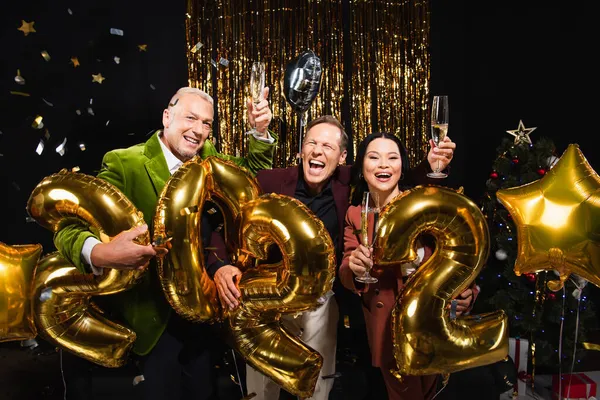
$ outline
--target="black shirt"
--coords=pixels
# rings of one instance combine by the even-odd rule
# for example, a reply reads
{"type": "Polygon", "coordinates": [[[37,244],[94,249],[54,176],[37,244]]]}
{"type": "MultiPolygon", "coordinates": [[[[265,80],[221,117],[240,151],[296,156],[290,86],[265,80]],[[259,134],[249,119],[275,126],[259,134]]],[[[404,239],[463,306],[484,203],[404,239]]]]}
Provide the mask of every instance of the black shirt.
{"type": "Polygon", "coordinates": [[[333,195],[331,179],[321,192],[315,195],[311,194],[307,185],[303,177],[301,170],[294,195],[294,197],[307,206],[324,224],[334,244],[336,252],[336,256],[338,263],[343,249],[339,249],[339,227],[335,201],[333,195]]]}

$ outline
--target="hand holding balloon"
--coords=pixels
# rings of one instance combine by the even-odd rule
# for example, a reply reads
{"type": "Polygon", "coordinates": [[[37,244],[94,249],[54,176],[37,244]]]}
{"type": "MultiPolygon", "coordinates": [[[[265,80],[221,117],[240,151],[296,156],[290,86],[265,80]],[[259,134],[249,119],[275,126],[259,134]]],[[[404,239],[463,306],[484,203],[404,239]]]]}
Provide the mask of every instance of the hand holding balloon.
{"type": "Polygon", "coordinates": [[[151,259],[158,254],[166,254],[167,250],[163,248],[157,252],[151,244],[143,245],[137,244],[134,240],[148,231],[148,226],[145,224],[120,233],[111,241],[107,243],[99,243],[92,249],[91,256],[91,260],[93,265],[98,268],[110,268],[126,270],[137,269],[141,270],[147,267],[151,259]]]}

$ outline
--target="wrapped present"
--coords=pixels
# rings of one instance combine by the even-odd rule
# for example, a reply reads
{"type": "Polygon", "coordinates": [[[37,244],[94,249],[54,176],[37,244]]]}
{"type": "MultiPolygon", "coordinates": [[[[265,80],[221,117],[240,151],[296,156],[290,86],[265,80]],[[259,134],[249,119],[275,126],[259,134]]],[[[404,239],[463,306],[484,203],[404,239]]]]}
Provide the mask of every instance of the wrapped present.
{"type": "Polygon", "coordinates": [[[527,383],[529,379],[529,375],[527,374],[528,368],[528,364],[529,344],[528,340],[524,339],[509,338],[509,355],[513,360],[517,370],[517,384],[514,389],[515,393],[522,396],[526,394],[527,383]]]}
{"type": "Polygon", "coordinates": [[[552,384],[554,397],[565,400],[576,399],[583,399],[588,400],[595,399],[597,392],[597,382],[586,373],[576,373],[570,374],[554,375],[552,384]],[[559,388],[559,376],[562,380],[559,388]]]}

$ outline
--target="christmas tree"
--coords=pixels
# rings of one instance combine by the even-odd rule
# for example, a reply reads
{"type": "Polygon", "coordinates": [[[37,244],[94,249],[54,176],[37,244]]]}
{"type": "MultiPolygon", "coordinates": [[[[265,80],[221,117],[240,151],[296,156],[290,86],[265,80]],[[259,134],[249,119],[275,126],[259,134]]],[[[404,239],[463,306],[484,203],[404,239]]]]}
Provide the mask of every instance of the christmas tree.
{"type": "Polygon", "coordinates": [[[586,282],[574,274],[570,276],[563,289],[557,292],[549,291],[547,281],[558,279],[553,271],[517,276],[513,270],[517,255],[517,229],[509,213],[496,199],[497,190],[519,186],[541,179],[557,160],[554,144],[550,139],[542,138],[533,143],[528,135],[536,128],[526,128],[520,121],[518,130],[507,132],[514,136],[514,140],[505,137],[497,150],[497,156],[486,184],[486,191],[480,206],[487,219],[490,232],[490,256],[476,283],[482,288],[475,306],[475,313],[503,309],[509,317],[509,336],[529,340],[529,344],[535,344],[535,353],[529,355],[530,371],[534,368],[536,372],[557,373],[560,365],[558,361],[560,352],[562,371],[569,371],[573,361],[573,351],[575,346],[575,370],[586,354],[581,344],[586,340],[586,333],[598,327],[598,322],[595,316],[592,302],[588,301],[586,282]]]}

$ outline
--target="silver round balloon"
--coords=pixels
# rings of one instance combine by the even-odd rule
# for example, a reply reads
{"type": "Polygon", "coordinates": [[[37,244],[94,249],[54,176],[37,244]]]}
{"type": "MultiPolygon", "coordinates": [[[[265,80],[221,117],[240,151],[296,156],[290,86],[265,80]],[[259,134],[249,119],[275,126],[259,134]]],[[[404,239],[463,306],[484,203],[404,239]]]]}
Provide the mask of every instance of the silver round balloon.
{"type": "Polygon", "coordinates": [[[311,49],[303,52],[288,64],[285,71],[284,80],[284,91],[286,99],[294,111],[301,113],[306,112],[309,108],[319,91],[321,80],[322,71],[320,59],[311,49]]]}
{"type": "Polygon", "coordinates": [[[310,107],[320,88],[322,71],[320,59],[311,49],[303,52],[290,62],[286,68],[284,78],[284,92],[286,99],[291,106],[293,111],[299,113],[299,130],[298,139],[299,143],[298,152],[298,157],[301,152],[303,133],[306,122],[306,112],[310,107]]]}

